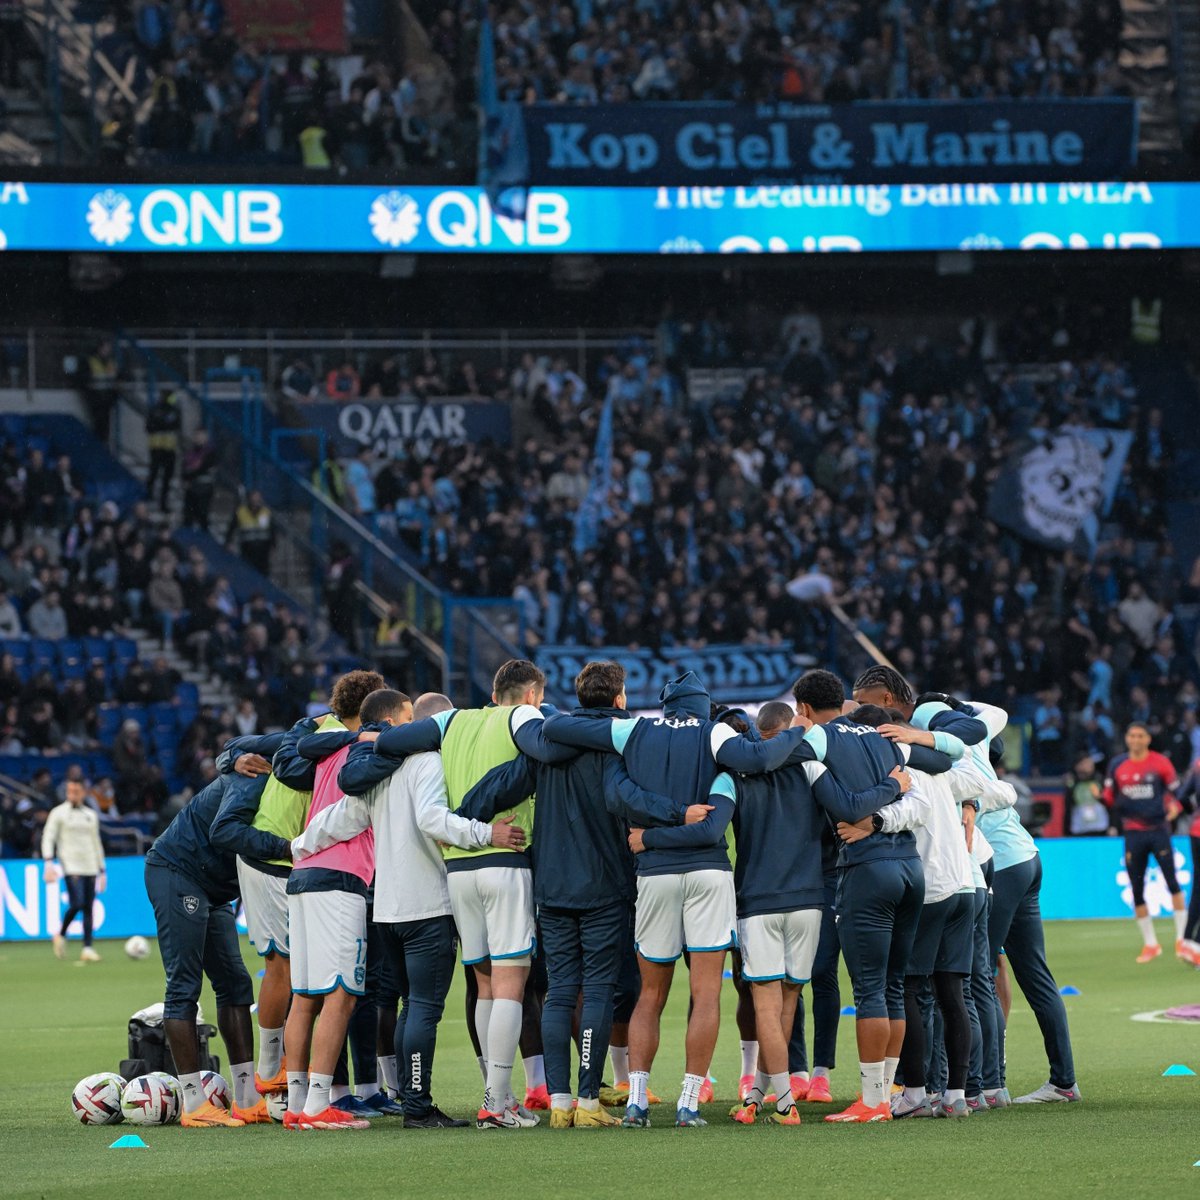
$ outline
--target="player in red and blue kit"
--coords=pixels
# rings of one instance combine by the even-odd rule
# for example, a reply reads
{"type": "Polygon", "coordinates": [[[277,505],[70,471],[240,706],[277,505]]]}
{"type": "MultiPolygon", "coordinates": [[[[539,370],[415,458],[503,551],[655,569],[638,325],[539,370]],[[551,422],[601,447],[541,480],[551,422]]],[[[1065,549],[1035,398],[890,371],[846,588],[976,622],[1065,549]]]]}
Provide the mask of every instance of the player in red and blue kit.
{"type": "Polygon", "coordinates": [[[1125,838],[1125,859],[1133,895],[1136,922],[1142,934],[1144,946],[1136,961],[1141,964],[1150,962],[1162,953],[1145,900],[1144,885],[1149,859],[1153,856],[1171,895],[1176,934],[1176,954],[1185,961],[1190,961],[1183,945],[1187,916],[1182,891],[1176,879],[1170,835],[1170,824],[1183,810],[1175,795],[1178,784],[1176,771],[1168,758],[1150,749],[1151,735],[1146,725],[1136,722],[1129,725],[1125,734],[1127,753],[1114,759],[1106,776],[1103,797],[1117,819],[1125,838]]]}

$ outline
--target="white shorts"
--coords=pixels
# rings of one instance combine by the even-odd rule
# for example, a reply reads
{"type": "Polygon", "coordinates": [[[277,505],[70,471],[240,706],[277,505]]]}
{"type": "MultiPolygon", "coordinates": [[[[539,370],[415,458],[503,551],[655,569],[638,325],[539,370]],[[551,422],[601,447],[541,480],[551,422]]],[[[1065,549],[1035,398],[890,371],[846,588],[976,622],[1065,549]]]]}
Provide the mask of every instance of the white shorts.
{"type": "Polygon", "coordinates": [[[288,897],[286,891],[287,877],[268,874],[246,864],[239,858],[236,865],[241,897],[245,913],[249,938],[261,957],[275,951],[285,957],[289,956],[288,897]]]}
{"type": "Polygon", "coordinates": [[[518,960],[532,955],[535,941],[535,926],[531,870],[503,867],[487,867],[480,869],[448,873],[447,880],[451,906],[460,941],[464,966],[487,960],[518,960]]]}
{"type": "Polygon", "coordinates": [[[732,872],[714,869],[677,874],[639,876],[635,920],[635,942],[639,953],[650,961],[665,963],[677,961],[684,949],[695,953],[728,949],[736,945],[736,899],[732,872]]]}
{"type": "Polygon", "coordinates": [[[302,995],[325,995],[340,987],[348,993],[356,996],[365,994],[367,948],[366,901],[363,896],[343,891],[321,891],[288,895],[288,906],[291,956],[290,963],[292,991],[302,995]]]}
{"type": "Polygon", "coordinates": [[[742,959],[742,978],[752,983],[782,980],[795,984],[809,983],[820,934],[822,911],[818,908],[797,911],[755,915],[737,920],[739,947],[742,959]]]}

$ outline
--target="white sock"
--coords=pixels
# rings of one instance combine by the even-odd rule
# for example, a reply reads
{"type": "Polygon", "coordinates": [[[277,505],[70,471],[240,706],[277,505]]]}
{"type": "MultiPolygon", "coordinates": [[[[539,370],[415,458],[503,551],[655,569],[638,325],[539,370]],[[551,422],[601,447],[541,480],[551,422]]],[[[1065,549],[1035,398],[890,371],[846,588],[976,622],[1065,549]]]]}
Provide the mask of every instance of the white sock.
{"type": "Polygon", "coordinates": [[[476,1004],[475,1017],[476,1032],[480,1045],[480,1054],[483,1064],[485,1081],[486,1079],[486,1067],[489,1057],[488,1034],[494,1001],[490,999],[485,1000],[479,999],[476,1004]]]}
{"type": "Polygon", "coordinates": [[[807,1082],[810,1080],[809,1072],[805,1071],[795,1072],[794,1078],[807,1082]]]}
{"type": "Polygon", "coordinates": [[[260,1098],[255,1088],[254,1073],[254,1064],[250,1062],[231,1064],[232,1081],[234,1094],[233,1103],[239,1108],[252,1108],[260,1098]]]}
{"type": "Polygon", "coordinates": [[[335,1085],[330,1086],[330,1102],[334,1103],[350,1095],[352,1089],[347,1085],[335,1085]]]}
{"type": "Polygon", "coordinates": [[[905,1087],[903,1095],[905,1100],[915,1104],[919,1104],[925,1101],[927,1097],[926,1089],[923,1085],[922,1087],[905,1087]]]}
{"type": "Polygon", "coordinates": [[[399,1091],[396,1056],[390,1055],[377,1057],[377,1064],[379,1073],[389,1094],[393,1096],[397,1095],[399,1091]]]}
{"type": "Polygon", "coordinates": [[[644,1110],[648,1108],[647,1094],[649,1073],[645,1071],[630,1070],[629,1075],[629,1081],[630,1089],[627,1104],[631,1106],[636,1106],[644,1110]]]}
{"type": "Polygon", "coordinates": [[[299,1116],[304,1110],[309,1086],[307,1072],[287,1071],[288,1100],[287,1107],[289,1112],[299,1116]]]}
{"type": "Polygon", "coordinates": [[[491,1002],[487,1041],[488,1051],[488,1071],[484,1102],[484,1108],[491,1112],[502,1111],[511,1092],[512,1072],[522,1027],[522,1005],[518,1000],[496,999],[491,1002]]]}
{"type": "Polygon", "coordinates": [[[862,1087],[862,1099],[865,1106],[869,1108],[875,1108],[882,1104],[887,1097],[884,1091],[884,1077],[885,1065],[883,1061],[870,1063],[860,1062],[860,1076],[862,1087]]]}
{"type": "Polygon", "coordinates": [[[1182,940],[1187,927],[1188,919],[1188,914],[1186,910],[1173,910],[1173,917],[1176,935],[1176,940],[1182,940]]]}
{"type": "Polygon", "coordinates": [[[785,1071],[770,1075],[770,1086],[776,1097],[777,1112],[786,1113],[794,1105],[794,1101],[790,1086],[789,1074],[785,1071]]]}
{"type": "Polygon", "coordinates": [[[580,1110],[591,1112],[598,1112],[601,1104],[597,1098],[580,1098],[578,1101],[578,1106],[580,1110]]]}
{"type": "Polygon", "coordinates": [[[551,1110],[570,1111],[572,1107],[573,1096],[569,1093],[555,1093],[551,1095],[551,1110]]]}
{"type": "Polygon", "coordinates": [[[630,1076],[629,1067],[629,1053],[628,1046],[610,1046],[610,1057],[612,1064],[614,1076],[614,1086],[628,1084],[630,1076]]]}
{"type": "Polygon", "coordinates": [[[758,1058],[758,1040],[751,1041],[741,1040],[740,1044],[741,1054],[741,1068],[740,1075],[743,1077],[754,1074],[757,1066],[758,1058]]]}
{"type": "Polygon", "coordinates": [[[983,1095],[988,1098],[993,1098],[999,1094],[1002,1089],[1000,1088],[983,1089],[983,1095]]]}
{"type": "Polygon", "coordinates": [[[193,1112],[200,1108],[206,1101],[201,1072],[184,1074],[179,1076],[183,1091],[185,1112],[193,1112]]]}
{"type": "Polygon", "coordinates": [[[306,1116],[317,1116],[331,1105],[333,1099],[332,1094],[332,1074],[309,1073],[308,1090],[303,1111],[306,1116]]]}
{"type": "Polygon", "coordinates": [[[763,1099],[770,1092],[772,1077],[760,1069],[755,1069],[753,1076],[753,1080],[752,1089],[761,1092],[763,1099]]]}
{"type": "Polygon", "coordinates": [[[828,1067],[818,1066],[814,1066],[811,1076],[811,1080],[815,1080],[819,1078],[829,1078],[830,1070],[828,1067]]]}
{"type": "Polygon", "coordinates": [[[958,1100],[965,1100],[965,1089],[947,1089],[944,1094],[943,1099],[944,1103],[950,1104],[958,1100]]]}
{"type": "Polygon", "coordinates": [[[890,1097],[891,1089],[894,1083],[899,1063],[899,1057],[885,1057],[884,1090],[884,1094],[885,1098],[890,1097]]]}
{"type": "Polygon", "coordinates": [[[283,1049],[283,1028],[271,1029],[260,1027],[260,1046],[258,1062],[258,1074],[265,1082],[273,1079],[280,1071],[283,1049]]]}
{"type": "Polygon", "coordinates": [[[539,1054],[523,1058],[523,1064],[526,1080],[527,1090],[535,1090],[546,1086],[544,1055],[539,1054]]]}
{"type": "Polygon", "coordinates": [[[1136,918],[1136,923],[1142,935],[1145,946],[1149,947],[1158,945],[1158,940],[1156,935],[1152,918],[1148,916],[1136,918]]]}
{"type": "Polygon", "coordinates": [[[367,1100],[374,1096],[381,1090],[378,1080],[365,1082],[360,1084],[356,1081],[354,1094],[361,1100],[367,1100]]]}
{"type": "Polygon", "coordinates": [[[682,1086],[677,1108],[692,1111],[698,1110],[699,1104],[699,1093],[705,1077],[701,1075],[691,1074],[684,1074],[682,1086]]]}

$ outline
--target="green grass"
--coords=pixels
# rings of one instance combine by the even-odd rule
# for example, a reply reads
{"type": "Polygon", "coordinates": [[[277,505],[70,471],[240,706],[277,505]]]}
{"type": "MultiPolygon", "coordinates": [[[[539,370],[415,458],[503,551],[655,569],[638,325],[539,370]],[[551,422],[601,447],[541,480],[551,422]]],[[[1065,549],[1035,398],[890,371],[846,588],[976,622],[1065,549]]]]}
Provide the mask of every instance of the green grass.
{"type": "MultiPolygon", "coordinates": [[[[1015,1109],[958,1122],[923,1122],[861,1127],[826,1126],[823,1106],[805,1106],[801,1129],[734,1126],[726,1116],[739,1065],[733,988],[726,985],[723,1029],[713,1069],[723,1101],[706,1109],[710,1128],[551,1132],[546,1125],[522,1133],[407,1132],[394,1120],[380,1120],[363,1133],[287,1135],[277,1126],[232,1131],[142,1130],[150,1150],[109,1152],[108,1145],[129,1127],[81,1127],[69,1112],[70,1089],[84,1074],[115,1068],[125,1053],[125,1024],[130,1013],[162,996],[159,960],[129,962],[117,943],[101,943],[104,963],[84,968],[54,960],[47,945],[0,944],[0,1195],[60,1197],[100,1183],[129,1196],[366,1196],[370,1195],[619,1196],[637,1189],[655,1197],[801,1193],[940,1198],[1103,1194],[1165,1198],[1200,1188],[1200,1078],[1161,1078],[1163,1069],[1178,1061],[1200,1070],[1200,1027],[1131,1021],[1132,1014],[1197,1000],[1197,974],[1166,957],[1144,968],[1133,963],[1138,941],[1131,921],[1048,925],[1051,962],[1060,983],[1078,986],[1082,995],[1067,1000],[1084,1104],[1015,1109]]],[[[452,994],[440,1038],[434,1093],[444,1109],[467,1116],[478,1103],[479,1077],[464,1029],[461,980],[452,994]]],[[[1045,1081],[1046,1065],[1035,1021],[1018,993],[1008,1037],[1009,1082],[1015,1095],[1045,1081]]],[[[656,1122],[667,1127],[682,1071],[683,973],[664,1022],[663,1048],[651,1082],[668,1103],[652,1111],[656,1122]]],[[[851,1099],[856,1082],[852,1020],[842,1023],[834,1096],[851,1099]]],[[[1165,921],[1159,935],[1170,946],[1165,921]]]]}

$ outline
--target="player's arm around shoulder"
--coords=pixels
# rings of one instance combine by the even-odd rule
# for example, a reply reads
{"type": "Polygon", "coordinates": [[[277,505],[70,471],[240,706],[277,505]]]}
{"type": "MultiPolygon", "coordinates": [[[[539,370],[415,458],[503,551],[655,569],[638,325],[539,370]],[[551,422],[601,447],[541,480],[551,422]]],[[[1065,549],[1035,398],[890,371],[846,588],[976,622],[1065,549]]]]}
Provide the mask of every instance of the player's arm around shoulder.
{"type": "Polygon", "coordinates": [[[638,719],[634,717],[627,721],[617,721],[609,717],[588,717],[560,713],[546,719],[542,731],[546,739],[560,745],[581,750],[608,751],[622,752],[628,736],[638,719]]]}
{"type": "Polygon", "coordinates": [[[403,765],[404,759],[379,752],[377,742],[361,741],[354,744],[338,775],[338,786],[346,795],[359,796],[368,794],[403,765]]]}
{"type": "Polygon", "coordinates": [[[523,755],[545,764],[555,764],[569,761],[577,756],[579,751],[573,747],[556,742],[546,736],[545,727],[547,718],[543,711],[531,705],[517,705],[512,711],[510,718],[510,729],[514,742],[523,755]]]}
{"type": "Polygon", "coordinates": [[[345,796],[316,815],[301,835],[291,841],[290,847],[292,857],[296,862],[339,843],[348,841],[372,826],[373,820],[373,799],[377,796],[377,791],[365,796],[345,796]]]}

